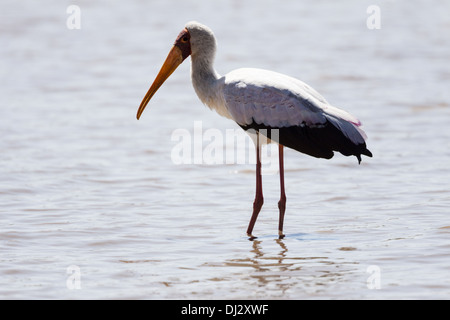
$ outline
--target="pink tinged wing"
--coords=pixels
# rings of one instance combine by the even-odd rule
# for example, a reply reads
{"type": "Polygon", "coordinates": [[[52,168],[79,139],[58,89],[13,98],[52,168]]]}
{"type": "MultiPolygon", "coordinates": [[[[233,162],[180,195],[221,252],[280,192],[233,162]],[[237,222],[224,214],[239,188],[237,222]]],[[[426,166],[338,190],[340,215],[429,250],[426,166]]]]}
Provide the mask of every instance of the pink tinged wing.
{"type": "Polygon", "coordinates": [[[256,123],[271,127],[278,128],[297,126],[319,127],[324,125],[327,121],[337,128],[349,139],[356,144],[362,144],[368,138],[360,127],[361,123],[357,118],[345,111],[331,105],[314,89],[301,81],[285,75],[269,71],[257,69],[238,69],[226,75],[224,81],[223,94],[229,113],[237,123],[244,126],[256,123]]]}
{"type": "Polygon", "coordinates": [[[319,103],[321,102],[300,87],[298,87],[291,81],[295,79],[270,71],[255,69],[239,69],[226,75],[223,89],[223,93],[227,108],[234,120],[241,125],[247,125],[254,122],[272,127],[283,127],[303,125],[314,125],[323,124],[327,121],[321,109],[315,105],[316,99],[319,103]]]}

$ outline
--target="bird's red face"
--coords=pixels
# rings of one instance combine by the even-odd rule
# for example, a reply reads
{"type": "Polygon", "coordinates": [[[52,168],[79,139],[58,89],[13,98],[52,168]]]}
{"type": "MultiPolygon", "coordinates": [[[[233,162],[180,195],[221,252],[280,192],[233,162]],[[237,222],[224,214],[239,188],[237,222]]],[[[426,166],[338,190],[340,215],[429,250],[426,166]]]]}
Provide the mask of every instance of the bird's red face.
{"type": "Polygon", "coordinates": [[[153,83],[142,101],[138,110],[137,115],[137,119],[139,119],[146,106],[152,97],[169,76],[173,73],[176,69],[191,53],[190,35],[188,30],[186,28],[181,31],[176,40],[165,61],[153,83]]]}
{"type": "Polygon", "coordinates": [[[178,47],[181,51],[182,56],[183,60],[187,58],[191,53],[191,46],[190,42],[191,36],[188,30],[185,27],[180,33],[176,39],[174,46],[178,47]]]}

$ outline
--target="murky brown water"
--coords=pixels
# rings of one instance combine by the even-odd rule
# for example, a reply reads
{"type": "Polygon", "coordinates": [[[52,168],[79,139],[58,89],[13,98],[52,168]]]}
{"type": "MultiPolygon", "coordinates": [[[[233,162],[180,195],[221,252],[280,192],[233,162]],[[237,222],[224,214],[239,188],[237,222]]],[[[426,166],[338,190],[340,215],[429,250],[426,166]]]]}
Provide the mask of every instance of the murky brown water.
{"type": "MultiPolygon", "coordinates": [[[[219,2],[177,1],[80,2],[81,30],[69,30],[66,26],[68,3],[45,1],[3,1],[0,5],[0,136],[0,297],[4,299],[95,299],[104,298],[167,299],[307,299],[450,298],[450,166],[450,90],[450,37],[449,3],[445,1],[377,2],[381,10],[381,30],[368,30],[366,7],[375,3],[364,1],[319,1],[306,4],[296,1],[225,1],[219,2]],[[330,161],[314,159],[286,150],[286,183],[288,202],[285,225],[286,239],[277,240],[278,175],[263,176],[265,204],[255,228],[256,241],[248,241],[245,234],[254,195],[254,164],[174,164],[172,152],[178,141],[171,136],[179,129],[194,135],[196,121],[201,121],[203,133],[212,128],[224,134],[239,127],[209,111],[199,102],[190,83],[188,60],[179,68],[155,96],[140,122],[135,119],[137,108],[175,38],[186,22],[195,19],[212,27],[218,39],[217,70],[222,74],[239,67],[261,67],[292,75],[312,85],[332,103],[347,110],[362,119],[374,157],[358,166],[356,160],[338,155],[330,161]]],[[[204,151],[210,142],[205,140],[199,151],[204,151]]]]}

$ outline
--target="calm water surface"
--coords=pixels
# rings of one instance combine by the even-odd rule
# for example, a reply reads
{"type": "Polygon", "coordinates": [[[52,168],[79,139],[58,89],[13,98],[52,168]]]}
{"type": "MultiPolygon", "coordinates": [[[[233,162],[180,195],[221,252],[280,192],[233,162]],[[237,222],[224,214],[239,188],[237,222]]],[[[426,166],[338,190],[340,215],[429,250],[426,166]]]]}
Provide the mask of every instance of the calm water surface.
{"type": "Polygon", "coordinates": [[[355,299],[450,298],[450,127],[450,63],[450,7],[448,1],[380,1],[381,30],[368,30],[366,8],[373,3],[365,1],[316,2],[280,1],[174,1],[80,2],[81,30],[67,29],[67,4],[56,1],[5,1],[0,4],[0,149],[0,299],[355,299]],[[261,67],[292,75],[309,83],[333,104],[349,111],[362,119],[374,159],[365,158],[359,167],[356,160],[338,155],[329,161],[311,158],[287,149],[285,158],[288,205],[285,223],[286,239],[276,239],[279,187],[277,174],[263,175],[265,204],[255,228],[256,241],[248,241],[245,234],[254,195],[254,167],[253,163],[217,165],[173,163],[174,131],[181,129],[193,134],[196,121],[202,121],[202,130],[236,130],[238,126],[203,107],[190,84],[189,61],[185,61],[155,96],[140,121],[135,120],[137,108],[178,33],[188,20],[198,20],[212,27],[219,41],[216,70],[222,74],[239,67],[261,67]]]}

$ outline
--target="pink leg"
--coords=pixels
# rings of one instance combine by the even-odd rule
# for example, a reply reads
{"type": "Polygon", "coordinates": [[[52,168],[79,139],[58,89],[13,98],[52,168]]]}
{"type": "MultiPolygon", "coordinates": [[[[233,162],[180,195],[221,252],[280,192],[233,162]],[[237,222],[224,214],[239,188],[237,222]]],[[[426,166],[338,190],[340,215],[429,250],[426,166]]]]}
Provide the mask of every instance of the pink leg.
{"type": "Polygon", "coordinates": [[[286,199],[284,181],[284,165],[283,161],[284,157],[283,152],[283,145],[279,144],[279,158],[280,184],[281,194],[280,199],[278,203],[279,211],[279,226],[278,230],[280,239],[284,238],[283,229],[284,218],[286,205],[286,199]]]}
{"type": "Polygon", "coordinates": [[[257,133],[256,154],[257,159],[256,168],[256,190],[255,199],[253,205],[253,212],[248,226],[247,233],[251,240],[257,238],[252,235],[253,228],[263,204],[264,200],[263,201],[262,182],[261,169],[260,152],[259,137],[259,133],[257,133]]]}

